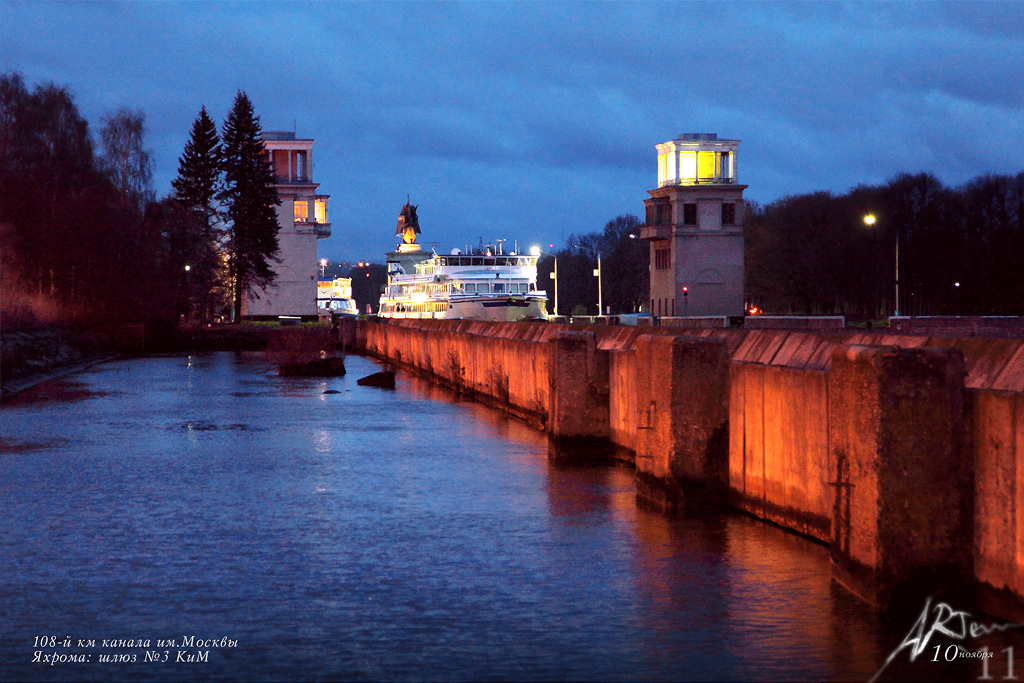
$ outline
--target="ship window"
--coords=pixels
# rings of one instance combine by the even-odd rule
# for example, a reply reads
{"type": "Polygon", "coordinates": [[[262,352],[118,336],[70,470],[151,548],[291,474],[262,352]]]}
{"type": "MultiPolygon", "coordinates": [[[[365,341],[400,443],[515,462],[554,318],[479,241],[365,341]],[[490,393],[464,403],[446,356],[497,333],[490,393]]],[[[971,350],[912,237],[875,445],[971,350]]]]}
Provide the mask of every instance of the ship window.
{"type": "Polygon", "coordinates": [[[494,286],[494,292],[504,292],[504,283],[495,283],[494,286]]]}

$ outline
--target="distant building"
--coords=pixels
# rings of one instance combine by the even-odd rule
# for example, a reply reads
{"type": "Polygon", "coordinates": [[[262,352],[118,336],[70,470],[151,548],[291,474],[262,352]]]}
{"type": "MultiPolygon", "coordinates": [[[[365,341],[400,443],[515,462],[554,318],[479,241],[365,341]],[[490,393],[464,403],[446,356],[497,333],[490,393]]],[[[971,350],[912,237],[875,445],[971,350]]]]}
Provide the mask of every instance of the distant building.
{"type": "Polygon", "coordinates": [[[317,194],[318,183],[313,182],[311,172],[313,139],[298,139],[294,133],[267,131],[261,136],[277,178],[277,191],[282,203],[277,208],[279,250],[276,257],[280,262],[270,262],[277,276],[273,284],[265,290],[257,288],[250,292],[244,304],[243,315],[252,318],[271,318],[283,315],[296,316],[316,316],[318,292],[318,240],[331,236],[331,228],[328,218],[328,195],[317,194]]]}
{"type": "Polygon", "coordinates": [[[352,295],[352,277],[338,277],[330,280],[318,280],[317,287],[317,304],[320,313],[348,313],[354,315],[358,313],[352,295]]]}
{"type": "Polygon", "coordinates": [[[747,186],[738,184],[736,150],[740,140],[719,140],[716,134],[682,134],[679,138],[658,145],[658,188],[649,191],[650,198],[645,200],[646,220],[640,236],[650,244],[650,312],[656,316],[739,316],[744,314],[744,272],[743,191],[747,186]]]}

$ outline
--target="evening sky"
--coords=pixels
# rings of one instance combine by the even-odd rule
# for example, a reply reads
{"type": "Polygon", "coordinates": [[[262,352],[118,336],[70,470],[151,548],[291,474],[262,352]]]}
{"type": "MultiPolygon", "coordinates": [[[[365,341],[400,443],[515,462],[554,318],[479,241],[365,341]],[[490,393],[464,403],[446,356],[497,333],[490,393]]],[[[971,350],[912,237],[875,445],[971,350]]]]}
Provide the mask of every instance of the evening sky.
{"type": "Polygon", "coordinates": [[[192,2],[1,2],[0,68],[21,72],[29,85],[47,81],[69,86],[95,135],[103,113],[123,105],[146,112],[157,195],[167,195],[193,120],[203,104],[220,125],[238,89],[250,95],[265,130],[288,130],[315,139],[313,175],[329,199],[333,237],[320,244],[322,254],[334,259],[377,260],[394,245],[396,217],[407,195],[418,205],[424,243],[438,242],[438,251],[494,240],[560,246],[568,235],[598,231],[617,214],[643,214],[643,200],[656,184],[656,145],[687,132],[711,132],[739,141],[738,170],[748,198],[763,203],[791,194],[825,190],[841,193],[859,184],[880,184],[898,173],[929,171],[953,186],[985,173],[1017,173],[1024,170],[1024,2],[614,3],[192,2]]]}

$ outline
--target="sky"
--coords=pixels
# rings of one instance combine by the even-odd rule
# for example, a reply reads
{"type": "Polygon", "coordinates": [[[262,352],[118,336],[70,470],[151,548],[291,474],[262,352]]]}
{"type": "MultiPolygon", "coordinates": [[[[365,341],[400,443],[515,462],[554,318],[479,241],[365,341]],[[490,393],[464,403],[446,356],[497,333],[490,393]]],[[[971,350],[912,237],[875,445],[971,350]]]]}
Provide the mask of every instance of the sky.
{"type": "Polygon", "coordinates": [[[626,2],[35,2],[0,1],[0,70],[21,72],[29,86],[45,82],[68,86],[96,136],[103,113],[125,106],[145,112],[157,196],[167,195],[194,118],[203,104],[220,126],[238,90],[247,92],[266,130],[288,130],[314,140],[312,178],[329,197],[332,237],[319,243],[320,255],[335,260],[384,262],[383,252],[394,248],[397,216],[407,197],[418,207],[423,243],[444,251],[506,238],[507,245],[563,245],[569,235],[595,232],[621,214],[644,215],[643,201],[657,184],[657,145],[689,132],[715,132],[721,138],[741,140],[736,161],[746,198],[764,204],[785,196],[825,190],[840,194],[859,184],[880,184],[902,172],[930,172],[951,186],[987,173],[1016,174],[1024,170],[1024,2],[626,2]]]}

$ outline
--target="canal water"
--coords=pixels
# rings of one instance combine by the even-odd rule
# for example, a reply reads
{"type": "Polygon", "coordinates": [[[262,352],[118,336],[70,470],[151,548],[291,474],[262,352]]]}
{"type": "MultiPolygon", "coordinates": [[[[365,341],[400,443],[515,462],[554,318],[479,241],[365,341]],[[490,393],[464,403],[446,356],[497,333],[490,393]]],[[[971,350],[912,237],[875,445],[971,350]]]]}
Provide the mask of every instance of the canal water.
{"type": "Polygon", "coordinates": [[[356,379],[379,369],[370,359],[348,357],[348,376],[328,379],[282,378],[257,354],[215,353],[115,361],[36,386],[0,408],[0,680],[869,680],[912,624],[894,631],[831,586],[827,549],[741,515],[671,519],[636,506],[632,469],[621,466],[556,466],[548,461],[546,435],[512,418],[403,375],[394,390],[356,386],[356,379]]]}

